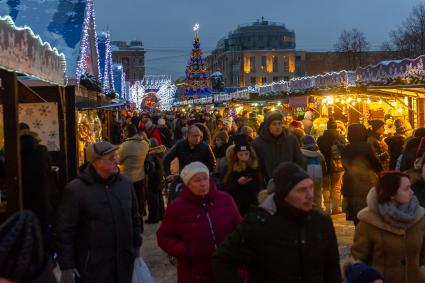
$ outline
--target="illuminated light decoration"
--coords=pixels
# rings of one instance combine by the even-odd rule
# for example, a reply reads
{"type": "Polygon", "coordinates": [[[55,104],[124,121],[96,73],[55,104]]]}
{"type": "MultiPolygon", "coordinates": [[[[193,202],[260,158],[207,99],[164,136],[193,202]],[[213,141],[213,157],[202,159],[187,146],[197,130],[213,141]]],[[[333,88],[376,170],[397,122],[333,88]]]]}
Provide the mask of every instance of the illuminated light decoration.
{"type": "Polygon", "coordinates": [[[335,102],[339,102],[340,99],[337,97],[335,100],[335,102]]]}
{"type": "Polygon", "coordinates": [[[382,104],[383,103],[381,97],[378,102],[380,104],[382,104]]]}
{"type": "Polygon", "coordinates": [[[357,102],[361,102],[362,101],[360,97],[358,97],[357,100],[357,102]]]}
{"type": "Polygon", "coordinates": [[[110,32],[104,32],[99,34],[97,39],[98,45],[99,57],[100,71],[102,87],[103,92],[106,96],[115,93],[114,77],[113,71],[112,52],[110,38],[110,32]]]}
{"type": "Polygon", "coordinates": [[[186,68],[186,78],[184,83],[186,88],[185,95],[189,97],[198,96],[206,96],[211,95],[212,92],[209,86],[210,83],[209,74],[207,70],[206,62],[202,56],[202,51],[200,48],[200,39],[198,35],[199,29],[199,24],[195,24],[194,28],[195,36],[194,40],[193,47],[189,61],[186,68]]]}
{"type": "Polygon", "coordinates": [[[277,106],[281,106],[283,104],[279,101],[277,104],[277,106]]]}
{"type": "Polygon", "coordinates": [[[347,99],[347,103],[350,103],[353,99],[354,98],[350,97],[347,99]]]}
{"type": "Polygon", "coordinates": [[[408,106],[409,102],[408,98],[406,95],[404,98],[404,102],[405,106],[408,106]]]}
{"type": "Polygon", "coordinates": [[[52,47],[49,43],[43,41],[40,36],[35,34],[31,28],[26,26],[22,27],[17,27],[10,16],[0,17],[0,68],[13,72],[25,74],[56,85],[64,86],[68,83],[65,75],[66,71],[66,59],[64,53],[59,53],[57,49],[52,47]]]}
{"type": "Polygon", "coordinates": [[[143,85],[140,81],[136,81],[133,85],[130,86],[129,100],[130,102],[135,104],[136,106],[136,108],[140,109],[141,108],[141,104],[146,94],[145,89],[143,85]]]}
{"type": "Polygon", "coordinates": [[[402,113],[403,111],[402,107],[401,109],[400,107],[398,110],[399,113],[402,113]]]}
{"type": "Polygon", "coordinates": [[[341,104],[345,104],[346,102],[343,98],[341,101],[341,104]]]}
{"type": "Polygon", "coordinates": [[[157,93],[157,97],[159,98],[160,111],[166,111],[170,110],[173,105],[174,102],[177,89],[176,85],[172,84],[170,82],[162,85],[157,93]]]}
{"type": "Polygon", "coordinates": [[[371,104],[371,101],[369,97],[367,99],[367,104],[371,104]]]}
{"type": "Polygon", "coordinates": [[[123,68],[121,64],[113,64],[113,75],[114,91],[118,94],[120,98],[127,99],[125,88],[125,74],[123,68]]]}
{"type": "MultiPolygon", "coordinates": [[[[77,81],[84,74],[89,72],[88,62],[91,62],[93,68],[95,63],[99,72],[100,69],[99,62],[98,58],[92,58],[91,48],[95,49],[94,51],[97,57],[99,53],[98,51],[97,44],[91,45],[91,42],[96,43],[97,39],[96,24],[93,0],[87,0],[83,29],[82,37],[80,45],[80,51],[79,58],[77,62],[76,75],[77,81]],[[90,38],[91,33],[95,38],[90,38]],[[97,60],[93,63],[92,60],[97,60]]],[[[100,79],[100,75],[98,71],[96,76],[99,81],[100,79]]]]}

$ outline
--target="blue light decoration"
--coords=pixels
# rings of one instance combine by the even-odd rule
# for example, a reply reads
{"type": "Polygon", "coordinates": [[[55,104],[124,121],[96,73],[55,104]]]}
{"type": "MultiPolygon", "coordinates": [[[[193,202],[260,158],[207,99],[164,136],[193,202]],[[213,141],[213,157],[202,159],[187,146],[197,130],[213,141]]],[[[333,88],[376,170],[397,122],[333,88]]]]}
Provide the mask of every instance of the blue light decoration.
{"type": "Polygon", "coordinates": [[[115,91],[113,71],[112,54],[110,38],[110,32],[102,32],[98,34],[97,41],[99,54],[100,74],[100,79],[103,91],[104,94],[108,96],[115,96],[115,91]]]}
{"type": "Polygon", "coordinates": [[[188,63],[186,69],[186,74],[185,85],[186,87],[185,92],[185,96],[189,97],[200,96],[206,96],[211,95],[212,91],[209,86],[210,82],[209,78],[209,74],[207,71],[206,61],[202,57],[202,51],[200,48],[200,39],[198,34],[199,28],[199,24],[196,24],[193,29],[195,33],[195,35],[192,52],[188,63]]]}
{"type": "Polygon", "coordinates": [[[125,82],[125,75],[123,67],[121,64],[113,64],[113,77],[114,87],[115,91],[119,97],[123,99],[127,99],[128,98],[125,89],[126,91],[125,82]]]}

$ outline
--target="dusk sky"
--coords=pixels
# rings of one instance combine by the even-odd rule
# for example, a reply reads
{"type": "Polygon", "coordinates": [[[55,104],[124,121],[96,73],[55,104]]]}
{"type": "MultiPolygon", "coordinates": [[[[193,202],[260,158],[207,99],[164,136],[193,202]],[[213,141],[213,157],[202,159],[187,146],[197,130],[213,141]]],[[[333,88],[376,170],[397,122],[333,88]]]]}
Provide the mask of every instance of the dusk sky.
{"type": "Polygon", "coordinates": [[[193,38],[192,26],[196,23],[200,24],[201,47],[206,55],[214,49],[218,40],[237,28],[239,24],[250,23],[264,16],[266,20],[283,23],[290,29],[295,30],[297,49],[312,51],[321,51],[332,50],[335,43],[340,33],[345,29],[357,28],[365,33],[373,49],[378,49],[384,40],[388,40],[389,32],[404,21],[414,6],[421,2],[420,0],[271,0],[226,0],[205,1],[181,0],[95,0],[98,31],[109,29],[113,40],[142,40],[147,53],[145,62],[147,74],[159,74],[172,75],[173,79],[184,76],[184,70],[190,54],[193,38]]]}

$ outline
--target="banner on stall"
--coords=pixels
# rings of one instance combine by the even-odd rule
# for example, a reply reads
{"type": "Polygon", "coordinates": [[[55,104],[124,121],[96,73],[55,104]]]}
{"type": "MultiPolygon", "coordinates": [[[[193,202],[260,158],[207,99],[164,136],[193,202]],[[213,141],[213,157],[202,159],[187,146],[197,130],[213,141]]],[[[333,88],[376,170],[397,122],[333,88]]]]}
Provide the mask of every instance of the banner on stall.
{"type": "Polygon", "coordinates": [[[16,27],[12,19],[8,16],[4,17],[0,17],[0,68],[19,73],[35,77],[41,80],[61,86],[66,86],[66,80],[65,74],[66,70],[66,65],[65,56],[57,51],[56,48],[52,48],[49,43],[43,42],[41,38],[33,33],[29,27],[16,27]]]}
{"type": "MultiPolygon", "coordinates": [[[[58,104],[53,102],[51,103],[25,103],[19,104],[19,123],[24,123],[28,125],[31,132],[35,133],[40,141],[40,144],[45,145],[49,151],[60,151],[60,136],[59,131],[58,108],[58,104]]],[[[3,120],[3,108],[0,104],[0,128],[4,129],[3,120]]],[[[0,137],[1,141],[0,146],[4,145],[4,134],[0,137]]]]}
{"type": "Polygon", "coordinates": [[[415,59],[408,59],[383,62],[379,64],[375,65],[368,66],[363,68],[359,66],[356,70],[356,75],[357,81],[366,83],[377,82],[384,82],[388,80],[395,79],[406,79],[413,76],[425,76],[425,56],[423,55],[415,59]]]}

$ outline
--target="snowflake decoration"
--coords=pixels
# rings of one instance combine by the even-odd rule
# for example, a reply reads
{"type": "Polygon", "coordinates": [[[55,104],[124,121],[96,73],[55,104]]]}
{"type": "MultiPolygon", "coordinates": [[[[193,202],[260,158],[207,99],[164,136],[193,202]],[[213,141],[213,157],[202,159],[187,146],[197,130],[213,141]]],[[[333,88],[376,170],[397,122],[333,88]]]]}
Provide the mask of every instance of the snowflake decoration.
{"type": "Polygon", "coordinates": [[[48,117],[51,111],[50,112],[49,106],[43,105],[41,105],[39,109],[40,115],[41,116],[43,116],[48,117]]]}
{"type": "Polygon", "coordinates": [[[55,131],[50,131],[48,135],[49,139],[56,139],[57,137],[57,132],[55,131]]]}
{"type": "Polygon", "coordinates": [[[38,129],[40,130],[43,125],[41,120],[35,120],[33,123],[33,127],[34,129],[38,129]]]}

